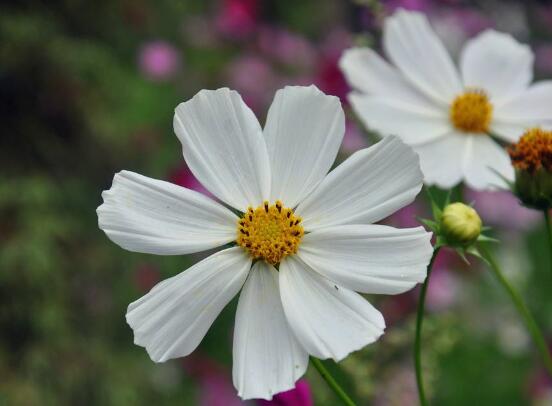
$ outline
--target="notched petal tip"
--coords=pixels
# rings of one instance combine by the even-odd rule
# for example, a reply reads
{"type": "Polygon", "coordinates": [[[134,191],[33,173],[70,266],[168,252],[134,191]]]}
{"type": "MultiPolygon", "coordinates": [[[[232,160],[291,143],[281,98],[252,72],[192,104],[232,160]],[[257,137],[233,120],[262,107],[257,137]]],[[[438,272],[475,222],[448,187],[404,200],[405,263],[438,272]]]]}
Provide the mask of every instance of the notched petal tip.
{"type": "Polygon", "coordinates": [[[287,85],[283,88],[276,91],[276,96],[280,95],[280,96],[286,93],[301,93],[306,96],[309,95],[316,97],[322,97],[333,102],[334,103],[338,103],[341,107],[341,103],[339,97],[333,95],[327,94],[322,91],[314,84],[311,84],[307,86],[293,85],[287,85]]]}
{"type": "Polygon", "coordinates": [[[197,92],[194,96],[187,100],[178,104],[175,108],[175,120],[177,115],[181,114],[185,114],[184,108],[189,105],[199,103],[201,99],[210,99],[223,97],[226,98],[237,96],[241,98],[240,94],[235,90],[231,89],[227,87],[223,87],[215,89],[202,89],[197,92]]]}

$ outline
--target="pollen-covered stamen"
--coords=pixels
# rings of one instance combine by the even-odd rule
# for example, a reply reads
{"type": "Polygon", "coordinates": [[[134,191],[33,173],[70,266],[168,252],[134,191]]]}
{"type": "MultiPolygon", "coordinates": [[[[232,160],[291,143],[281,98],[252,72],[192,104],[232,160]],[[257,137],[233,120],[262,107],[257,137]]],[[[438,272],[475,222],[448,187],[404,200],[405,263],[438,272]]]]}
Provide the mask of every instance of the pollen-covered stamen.
{"type": "Polygon", "coordinates": [[[513,165],[516,169],[526,171],[533,174],[538,170],[542,168],[552,173],[552,132],[538,128],[533,128],[524,133],[517,143],[512,145],[507,149],[513,165]]]}
{"type": "Polygon", "coordinates": [[[248,251],[251,256],[256,259],[263,259],[267,262],[274,265],[278,264],[285,256],[296,253],[304,232],[301,222],[301,218],[295,215],[292,209],[284,207],[281,201],[277,201],[272,205],[266,200],[263,204],[255,209],[249,207],[246,213],[238,220],[237,244],[241,246],[248,251]]]}
{"type": "Polygon", "coordinates": [[[492,117],[493,107],[484,91],[477,89],[469,90],[456,97],[450,107],[450,119],[455,128],[464,132],[475,133],[484,133],[488,132],[492,117]]]}

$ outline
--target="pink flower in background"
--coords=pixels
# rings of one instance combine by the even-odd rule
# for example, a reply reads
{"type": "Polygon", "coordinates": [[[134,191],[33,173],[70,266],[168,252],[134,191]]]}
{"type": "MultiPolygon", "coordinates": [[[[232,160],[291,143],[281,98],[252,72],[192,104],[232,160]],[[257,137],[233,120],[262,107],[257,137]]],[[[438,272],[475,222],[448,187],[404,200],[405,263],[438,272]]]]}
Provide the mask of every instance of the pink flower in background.
{"type": "Polygon", "coordinates": [[[452,55],[458,57],[465,42],[470,38],[475,36],[485,29],[493,27],[492,21],[477,10],[469,8],[448,8],[438,10],[430,15],[431,22],[436,32],[452,55]]]}
{"type": "Polygon", "coordinates": [[[310,387],[306,380],[299,380],[296,384],[295,388],[285,392],[282,392],[274,396],[273,399],[269,401],[265,400],[258,400],[257,403],[260,406],[312,406],[313,402],[310,387]]]}
{"type": "Polygon", "coordinates": [[[416,201],[402,208],[386,219],[385,223],[395,227],[417,227],[421,225],[417,217],[428,218],[430,215],[423,205],[416,201]]]}
{"type": "Polygon", "coordinates": [[[181,164],[170,172],[168,176],[168,180],[173,183],[186,188],[202,193],[206,195],[211,196],[210,192],[207,191],[195,177],[189,169],[185,164],[181,164]]]}
{"type": "Polygon", "coordinates": [[[322,45],[320,51],[320,55],[317,64],[317,71],[315,80],[315,84],[325,93],[337,96],[341,99],[342,103],[347,104],[347,95],[350,89],[338,65],[338,62],[344,50],[352,45],[351,35],[343,29],[336,29],[329,34],[322,45]]]}
{"type": "Polygon", "coordinates": [[[321,50],[323,54],[330,56],[335,56],[339,57],[345,49],[352,46],[353,44],[351,33],[342,27],[336,27],[326,36],[321,46],[321,50]]]}
{"type": "Polygon", "coordinates": [[[213,374],[208,374],[202,377],[199,387],[199,400],[198,404],[201,406],[240,406],[244,404],[237,396],[234,388],[229,378],[226,374],[221,374],[211,373],[213,374]]]}
{"type": "Polygon", "coordinates": [[[198,400],[197,404],[200,406],[240,406],[244,404],[237,395],[231,381],[230,373],[223,366],[203,355],[194,355],[181,361],[184,368],[198,383],[198,400]]]}
{"type": "Polygon", "coordinates": [[[442,311],[447,309],[454,305],[458,300],[460,295],[461,289],[459,276],[453,271],[457,269],[463,270],[467,266],[460,258],[455,251],[448,249],[442,249],[436,259],[430,280],[427,292],[426,303],[429,310],[434,311],[442,311]]]}
{"type": "MultiPolygon", "coordinates": [[[[203,355],[194,355],[181,361],[184,368],[190,375],[194,379],[198,382],[199,392],[198,406],[237,406],[246,404],[239,399],[232,384],[230,374],[224,367],[213,360],[203,355]]],[[[310,387],[306,380],[300,379],[296,384],[294,389],[274,395],[273,399],[269,401],[260,399],[247,404],[256,404],[260,406],[313,406],[313,402],[310,387]]]]}
{"type": "Polygon", "coordinates": [[[316,62],[317,57],[315,48],[308,40],[301,36],[283,29],[267,26],[260,28],[258,39],[258,46],[261,53],[275,60],[275,62],[291,66],[296,69],[301,70],[308,70],[312,68],[316,62]]]}
{"type": "Polygon", "coordinates": [[[527,385],[529,394],[531,399],[535,401],[535,405],[547,405],[552,404],[552,378],[550,378],[547,372],[543,368],[539,368],[530,375],[529,380],[527,385]]]}
{"type": "Polygon", "coordinates": [[[257,28],[260,2],[256,0],[222,0],[214,23],[215,27],[220,34],[231,37],[233,39],[244,39],[254,32],[257,28]]]}
{"type": "Polygon", "coordinates": [[[472,37],[478,34],[484,30],[494,26],[493,22],[486,16],[477,10],[469,8],[463,8],[459,9],[451,9],[447,14],[452,24],[453,20],[455,24],[462,28],[462,29],[468,37],[472,37]]]}
{"type": "Polygon", "coordinates": [[[152,41],[143,45],[139,53],[139,67],[143,75],[151,80],[158,81],[163,81],[172,78],[176,73],[180,65],[180,60],[178,50],[170,44],[164,41],[152,41]]]}
{"type": "Polygon", "coordinates": [[[253,54],[240,56],[235,59],[226,67],[225,76],[229,87],[239,92],[248,106],[256,112],[264,111],[272,100],[275,91],[279,86],[276,76],[268,62],[261,57],[253,54]]]}
{"type": "Polygon", "coordinates": [[[442,311],[448,309],[457,301],[459,294],[460,286],[456,275],[447,267],[439,266],[441,267],[436,267],[432,273],[428,288],[426,301],[428,309],[432,311],[442,311]]]}
{"type": "Polygon", "coordinates": [[[469,202],[473,200],[474,206],[480,215],[484,223],[491,226],[497,226],[515,230],[528,230],[532,228],[540,222],[540,213],[536,211],[521,206],[517,198],[509,192],[503,191],[475,191],[467,188],[465,194],[465,201],[469,202]]]}
{"type": "Polygon", "coordinates": [[[346,122],[345,133],[341,149],[347,153],[351,153],[368,146],[367,141],[362,131],[355,122],[348,120],[346,122]]]}
{"type": "Polygon", "coordinates": [[[322,57],[319,62],[319,66],[317,76],[314,83],[325,93],[339,97],[343,103],[347,103],[347,99],[346,97],[350,89],[345,80],[338,66],[339,56],[331,56],[327,57],[322,57]]]}
{"type": "Polygon", "coordinates": [[[402,8],[408,10],[427,12],[431,9],[431,0],[391,0],[385,2],[385,8],[387,13],[391,14],[399,8],[402,8]]]}

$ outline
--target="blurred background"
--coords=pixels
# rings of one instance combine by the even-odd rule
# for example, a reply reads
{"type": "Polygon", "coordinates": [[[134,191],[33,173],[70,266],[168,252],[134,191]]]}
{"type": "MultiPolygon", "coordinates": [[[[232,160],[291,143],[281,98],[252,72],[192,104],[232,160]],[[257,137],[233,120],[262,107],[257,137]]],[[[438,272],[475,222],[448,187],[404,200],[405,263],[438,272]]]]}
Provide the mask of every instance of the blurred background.
{"type": "MultiPolygon", "coordinates": [[[[490,26],[508,32],[534,48],[536,77],[552,77],[552,4],[542,1],[395,0],[391,1],[193,0],[3,1],[0,7],[0,367],[0,405],[176,405],[229,406],[241,404],[231,383],[231,342],[236,302],[232,302],[221,314],[198,349],[190,357],[154,365],[143,348],[133,345],[132,332],[124,320],[127,305],[160,281],[187,268],[201,256],[162,257],[129,253],[110,242],[97,225],[96,208],[101,202],[101,191],[110,187],[113,174],[123,168],[205,192],[187,169],[171,125],[174,107],[203,88],[231,87],[237,89],[262,122],[275,91],[287,84],[315,84],[325,92],[341,97],[348,115],[347,132],[339,160],[376,140],[359,127],[345,100],[348,88],[336,65],[343,50],[354,44],[379,48],[382,19],[398,7],[423,11],[454,56],[465,40],[490,26]]],[[[424,362],[428,391],[435,405],[552,405],[552,383],[542,368],[527,334],[507,296],[484,267],[475,260],[469,268],[451,252],[441,253],[429,288],[428,315],[424,329],[424,362]]],[[[362,405],[417,405],[412,355],[417,290],[401,295],[368,298],[384,313],[389,328],[380,341],[352,355],[339,365],[325,364],[362,405]]],[[[542,215],[523,208],[508,193],[481,193],[459,188],[466,201],[472,201],[503,244],[496,249],[509,279],[517,286],[552,343],[550,275],[542,215]]],[[[296,392],[277,398],[272,405],[337,405],[337,400],[314,370],[310,369],[296,392]]],[[[428,215],[427,201],[423,196],[386,222],[400,227],[417,226],[416,216],[428,215]]],[[[270,404],[250,400],[249,405],[270,404]]]]}

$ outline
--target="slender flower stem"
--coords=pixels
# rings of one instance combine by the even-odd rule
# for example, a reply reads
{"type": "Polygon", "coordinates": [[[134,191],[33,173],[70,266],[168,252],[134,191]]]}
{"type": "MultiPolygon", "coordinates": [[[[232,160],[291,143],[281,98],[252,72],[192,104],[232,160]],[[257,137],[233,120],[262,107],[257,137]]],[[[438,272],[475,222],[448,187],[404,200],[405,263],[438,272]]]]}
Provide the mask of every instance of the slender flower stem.
{"type": "Polygon", "coordinates": [[[421,289],[418,304],[416,323],[415,345],[414,348],[415,365],[416,379],[418,390],[419,401],[421,406],[426,406],[427,404],[423,382],[421,362],[421,336],[424,312],[425,308],[425,300],[433,265],[440,249],[438,246],[434,251],[431,259],[427,268],[427,275],[421,289]]]}
{"type": "Polygon", "coordinates": [[[341,387],[331,375],[319,359],[312,357],[310,359],[312,363],[318,371],[322,377],[340,399],[344,405],[351,406],[357,406],[354,402],[341,387]]]}
{"type": "Polygon", "coordinates": [[[479,251],[484,259],[487,261],[491,269],[498,280],[510,296],[513,302],[524,321],[542,357],[542,360],[551,377],[552,375],[552,358],[543,335],[534,319],[525,305],[522,299],[505,278],[501,271],[497,262],[485,246],[479,244],[479,251]]]}
{"type": "MultiPolygon", "coordinates": [[[[547,232],[548,236],[548,248],[550,256],[550,263],[551,273],[552,271],[552,224],[549,210],[548,209],[544,209],[543,211],[545,219],[547,232]]],[[[552,272],[551,275],[552,277],[552,272]]]]}

